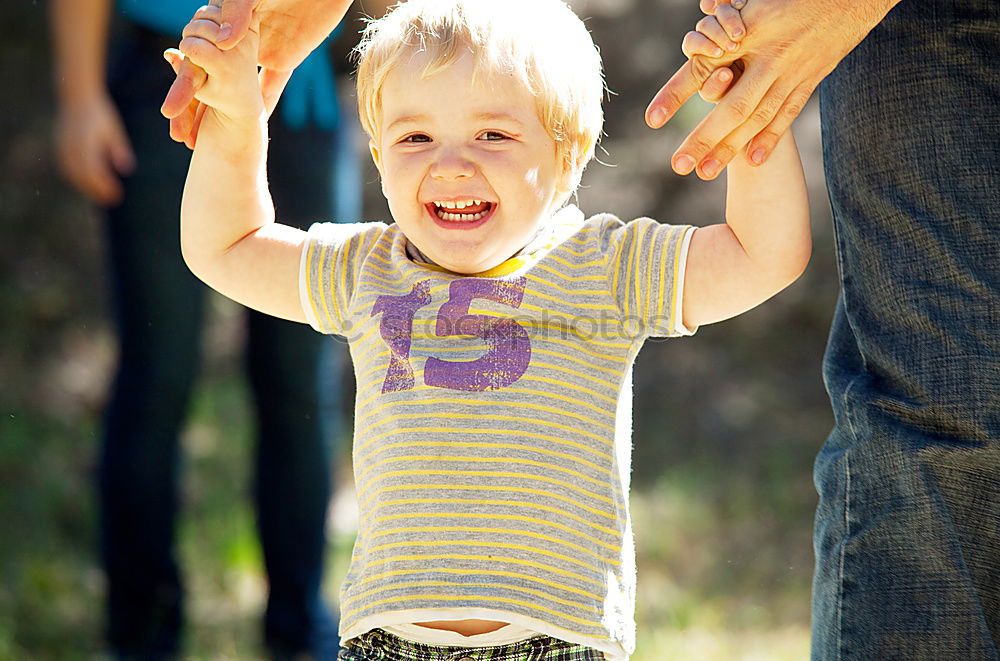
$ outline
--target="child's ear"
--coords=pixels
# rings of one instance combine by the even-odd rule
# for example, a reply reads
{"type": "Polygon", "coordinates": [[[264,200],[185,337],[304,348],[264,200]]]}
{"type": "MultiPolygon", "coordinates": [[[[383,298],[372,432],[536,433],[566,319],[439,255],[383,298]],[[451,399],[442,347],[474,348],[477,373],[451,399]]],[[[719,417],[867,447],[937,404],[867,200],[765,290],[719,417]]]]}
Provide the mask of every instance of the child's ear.
{"type": "Polygon", "coordinates": [[[560,195],[568,196],[574,192],[579,185],[582,173],[574,164],[568,156],[564,155],[562,159],[562,170],[557,185],[557,189],[560,195]]]}
{"type": "Polygon", "coordinates": [[[383,174],[380,149],[373,140],[369,140],[369,149],[374,163],[379,172],[380,178],[380,182],[382,182],[382,186],[383,194],[385,194],[384,176],[383,174]]]}

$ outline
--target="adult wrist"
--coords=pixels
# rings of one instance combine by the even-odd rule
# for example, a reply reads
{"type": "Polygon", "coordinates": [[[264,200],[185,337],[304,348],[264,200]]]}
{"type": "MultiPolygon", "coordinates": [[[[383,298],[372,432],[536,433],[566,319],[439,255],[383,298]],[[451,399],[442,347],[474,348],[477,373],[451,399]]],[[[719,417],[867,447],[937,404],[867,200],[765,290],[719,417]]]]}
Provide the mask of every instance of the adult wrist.
{"type": "Polygon", "coordinates": [[[893,7],[902,0],[855,0],[850,3],[848,11],[851,16],[855,19],[856,24],[860,26],[863,31],[860,37],[859,42],[877,25],[881,22],[893,7]]]}
{"type": "Polygon", "coordinates": [[[109,92],[104,84],[80,85],[68,85],[57,85],[56,96],[60,106],[68,109],[89,108],[95,105],[103,105],[112,103],[109,92]]]}

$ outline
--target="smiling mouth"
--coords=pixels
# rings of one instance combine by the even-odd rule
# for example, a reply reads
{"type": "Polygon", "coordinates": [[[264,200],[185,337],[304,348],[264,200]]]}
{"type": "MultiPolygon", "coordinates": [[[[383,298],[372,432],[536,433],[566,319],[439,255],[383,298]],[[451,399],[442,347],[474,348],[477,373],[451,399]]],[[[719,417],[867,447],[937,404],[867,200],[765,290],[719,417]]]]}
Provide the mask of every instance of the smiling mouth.
{"type": "Polygon", "coordinates": [[[480,200],[470,199],[471,200],[430,202],[427,207],[440,219],[451,222],[474,222],[482,219],[495,207],[494,203],[480,200]]]}

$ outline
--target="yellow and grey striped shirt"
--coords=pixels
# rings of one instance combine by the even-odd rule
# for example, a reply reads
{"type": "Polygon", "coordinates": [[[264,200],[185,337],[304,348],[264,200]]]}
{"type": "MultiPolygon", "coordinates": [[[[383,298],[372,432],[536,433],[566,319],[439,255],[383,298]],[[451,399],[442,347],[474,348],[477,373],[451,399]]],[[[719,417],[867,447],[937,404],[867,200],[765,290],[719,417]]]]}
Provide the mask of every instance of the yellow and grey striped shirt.
{"type": "Polygon", "coordinates": [[[646,337],[691,334],[681,323],[682,276],[692,227],[664,225],[645,217],[628,223],[606,214],[587,219],[573,206],[554,215],[543,237],[498,267],[477,275],[459,275],[408,258],[406,239],[397,226],[378,223],[313,225],[303,252],[300,285],[303,308],[314,329],[348,337],[357,381],[353,459],[359,510],[359,533],[341,593],[341,636],[346,640],[376,627],[431,620],[473,618],[506,621],[536,632],[603,650],[610,659],[623,658],[634,650],[635,563],[628,504],[631,439],[631,366],[646,337]]]}

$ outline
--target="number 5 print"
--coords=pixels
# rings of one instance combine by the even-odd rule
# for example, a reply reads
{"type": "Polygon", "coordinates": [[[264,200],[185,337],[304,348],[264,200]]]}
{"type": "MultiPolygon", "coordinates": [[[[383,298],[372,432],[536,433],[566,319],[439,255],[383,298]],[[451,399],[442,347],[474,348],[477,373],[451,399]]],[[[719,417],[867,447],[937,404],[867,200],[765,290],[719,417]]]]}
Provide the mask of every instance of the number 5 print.
{"type": "Polygon", "coordinates": [[[451,283],[449,301],[443,304],[439,310],[436,322],[436,335],[442,337],[472,335],[482,338],[489,346],[487,353],[478,359],[470,361],[447,361],[432,357],[427,359],[424,370],[424,380],[426,385],[466,391],[479,391],[500,389],[518,380],[527,369],[531,354],[530,340],[525,329],[513,318],[498,318],[485,315],[468,313],[472,300],[478,298],[490,300],[515,308],[520,308],[527,278],[520,277],[512,280],[470,279],[455,280],[451,283]]]}
{"type": "MultiPolygon", "coordinates": [[[[524,328],[515,319],[468,313],[472,300],[478,298],[490,300],[516,308],[520,307],[527,279],[522,277],[509,281],[471,278],[453,281],[450,286],[449,300],[441,306],[437,315],[435,332],[438,337],[470,335],[482,338],[489,346],[487,353],[478,359],[470,361],[448,361],[431,357],[425,362],[424,379],[426,385],[464,391],[479,391],[503,388],[518,380],[526,371],[531,355],[530,339],[524,328]]],[[[380,334],[390,349],[390,362],[382,388],[383,393],[406,390],[414,387],[414,372],[409,360],[414,315],[418,309],[430,303],[429,281],[420,281],[405,295],[381,295],[375,300],[370,317],[381,313],[380,334]]]]}

